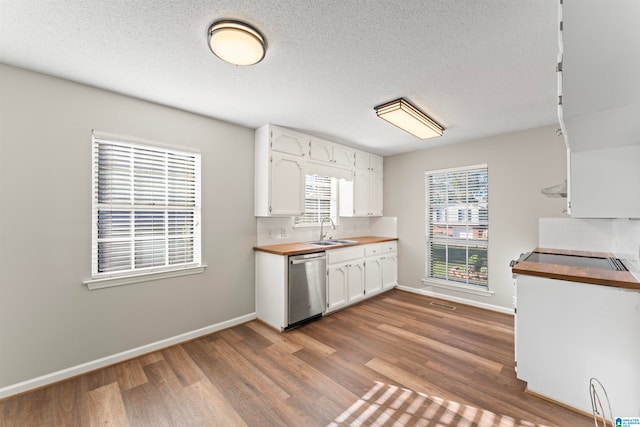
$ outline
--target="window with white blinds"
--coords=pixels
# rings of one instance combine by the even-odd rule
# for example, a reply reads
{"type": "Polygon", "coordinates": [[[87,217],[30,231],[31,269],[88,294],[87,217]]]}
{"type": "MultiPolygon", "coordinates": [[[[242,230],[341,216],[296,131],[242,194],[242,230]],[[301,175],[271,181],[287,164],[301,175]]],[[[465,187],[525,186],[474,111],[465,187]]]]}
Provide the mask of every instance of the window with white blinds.
{"type": "Polygon", "coordinates": [[[139,275],[201,266],[200,209],[201,192],[200,187],[200,154],[148,143],[142,143],[130,138],[93,133],[93,192],[92,279],[139,275]]]}
{"type": "Polygon", "coordinates": [[[307,175],[305,183],[305,213],[301,216],[295,217],[294,226],[319,226],[323,217],[330,217],[335,223],[337,219],[337,179],[328,176],[312,175],[307,175]]]}
{"type": "Polygon", "coordinates": [[[488,288],[488,217],[488,167],[484,165],[471,167],[427,172],[425,176],[426,204],[425,216],[426,236],[426,252],[425,273],[427,280],[442,280],[488,288]]]}

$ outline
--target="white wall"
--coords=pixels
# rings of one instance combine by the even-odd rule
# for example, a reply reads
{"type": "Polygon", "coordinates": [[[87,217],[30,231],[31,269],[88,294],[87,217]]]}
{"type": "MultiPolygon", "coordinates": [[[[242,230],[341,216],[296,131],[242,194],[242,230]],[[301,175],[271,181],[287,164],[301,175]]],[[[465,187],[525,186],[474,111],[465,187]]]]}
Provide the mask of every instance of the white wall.
{"type": "Polygon", "coordinates": [[[256,222],[253,214],[253,130],[0,64],[0,388],[56,371],[255,312],[253,247],[256,242],[256,222]],[[202,202],[203,262],[209,266],[203,274],[90,291],[81,283],[90,277],[91,225],[91,129],[200,148],[202,153],[202,202]]]}
{"type": "Polygon", "coordinates": [[[540,193],[541,189],[563,182],[566,177],[566,150],[563,140],[555,134],[555,127],[550,126],[409,153],[384,158],[384,214],[397,217],[399,245],[399,285],[420,291],[437,292],[446,297],[465,300],[476,304],[511,309],[514,290],[509,261],[538,245],[538,218],[543,217],[565,217],[566,199],[545,197],[540,193]],[[495,294],[491,297],[426,287],[422,283],[425,267],[425,200],[424,171],[480,164],[489,164],[489,287],[495,294]]]}

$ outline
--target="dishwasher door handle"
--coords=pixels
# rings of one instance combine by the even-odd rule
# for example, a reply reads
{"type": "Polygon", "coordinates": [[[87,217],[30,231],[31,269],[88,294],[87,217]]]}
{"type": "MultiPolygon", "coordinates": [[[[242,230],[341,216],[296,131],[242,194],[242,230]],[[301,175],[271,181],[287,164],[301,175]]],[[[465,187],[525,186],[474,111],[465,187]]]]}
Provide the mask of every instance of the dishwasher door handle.
{"type": "Polygon", "coordinates": [[[308,258],[294,259],[290,260],[290,264],[292,265],[296,265],[301,264],[312,262],[318,260],[324,259],[326,257],[324,256],[317,256],[319,257],[308,258]]]}

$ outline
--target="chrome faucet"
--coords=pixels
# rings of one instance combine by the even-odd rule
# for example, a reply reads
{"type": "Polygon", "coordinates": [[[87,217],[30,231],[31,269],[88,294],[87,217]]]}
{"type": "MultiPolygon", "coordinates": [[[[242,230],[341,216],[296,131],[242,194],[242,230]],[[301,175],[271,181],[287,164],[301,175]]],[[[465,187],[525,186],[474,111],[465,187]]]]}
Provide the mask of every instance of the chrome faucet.
{"type": "Polygon", "coordinates": [[[323,218],[322,218],[320,223],[321,227],[320,232],[320,236],[319,240],[322,241],[326,236],[327,232],[323,232],[323,227],[325,220],[329,220],[331,223],[332,229],[334,230],[336,229],[335,225],[333,221],[330,217],[325,217],[323,218]]]}

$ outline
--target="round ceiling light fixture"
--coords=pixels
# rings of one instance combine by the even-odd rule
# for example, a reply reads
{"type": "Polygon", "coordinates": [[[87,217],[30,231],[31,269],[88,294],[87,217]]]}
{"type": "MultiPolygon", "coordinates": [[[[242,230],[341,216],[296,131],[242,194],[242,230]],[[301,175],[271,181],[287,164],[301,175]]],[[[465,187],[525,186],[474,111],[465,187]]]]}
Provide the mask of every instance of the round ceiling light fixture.
{"type": "Polygon", "coordinates": [[[213,22],[209,29],[208,34],[209,47],[214,54],[221,59],[229,63],[236,65],[252,65],[258,63],[264,58],[266,51],[266,41],[264,37],[258,30],[247,24],[239,21],[227,20],[213,22]]]}

